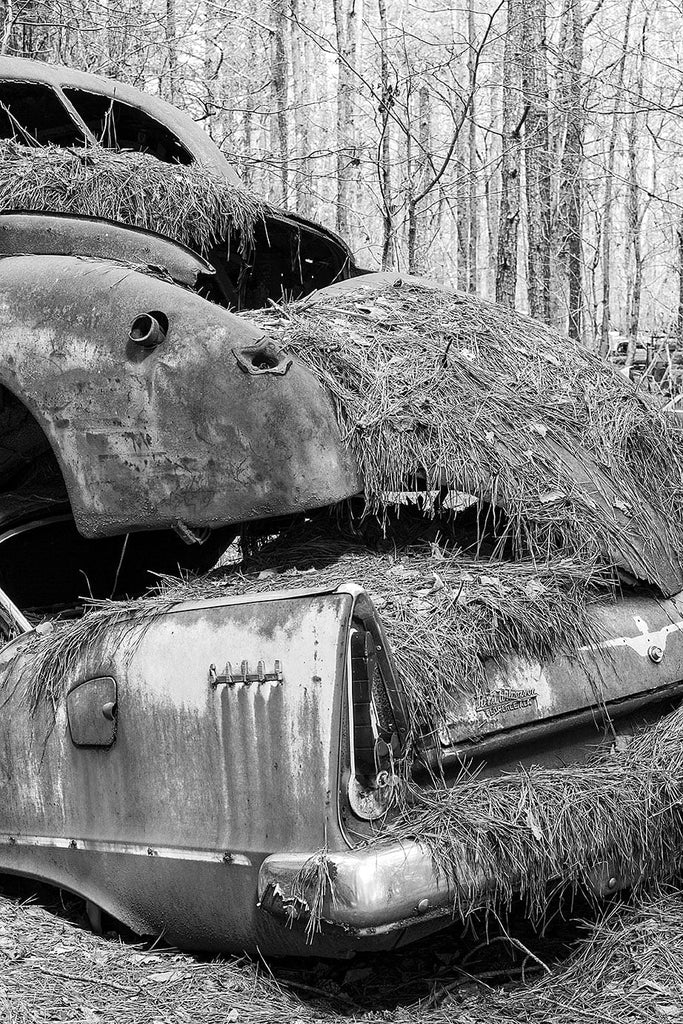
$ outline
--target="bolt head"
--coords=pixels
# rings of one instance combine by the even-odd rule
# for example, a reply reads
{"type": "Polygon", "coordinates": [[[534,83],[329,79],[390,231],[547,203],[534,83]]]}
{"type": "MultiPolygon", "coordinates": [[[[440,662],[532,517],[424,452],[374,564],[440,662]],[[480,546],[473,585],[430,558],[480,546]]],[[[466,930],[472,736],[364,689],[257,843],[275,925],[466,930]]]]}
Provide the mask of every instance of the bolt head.
{"type": "Polygon", "coordinates": [[[658,664],[663,660],[664,655],[664,651],[660,646],[653,644],[648,649],[648,657],[653,663],[658,664]]]}

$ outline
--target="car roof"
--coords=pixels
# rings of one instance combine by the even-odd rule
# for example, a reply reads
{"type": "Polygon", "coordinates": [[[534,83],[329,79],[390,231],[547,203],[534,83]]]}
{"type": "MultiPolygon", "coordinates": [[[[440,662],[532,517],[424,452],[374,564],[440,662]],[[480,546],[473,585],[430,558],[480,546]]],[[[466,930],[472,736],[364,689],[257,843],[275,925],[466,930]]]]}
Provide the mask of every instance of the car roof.
{"type": "Polygon", "coordinates": [[[136,107],[164,126],[178,138],[198,163],[222,175],[235,184],[239,183],[239,178],[225,157],[203,128],[194,122],[190,116],[158,97],[153,96],[125,83],[58,65],[16,57],[0,57],[0,82],[23,82],[44,85],[57,91],[62,101],[80,125],[82,121],[62,90],[76,89],[103,96],[136,107]]]}

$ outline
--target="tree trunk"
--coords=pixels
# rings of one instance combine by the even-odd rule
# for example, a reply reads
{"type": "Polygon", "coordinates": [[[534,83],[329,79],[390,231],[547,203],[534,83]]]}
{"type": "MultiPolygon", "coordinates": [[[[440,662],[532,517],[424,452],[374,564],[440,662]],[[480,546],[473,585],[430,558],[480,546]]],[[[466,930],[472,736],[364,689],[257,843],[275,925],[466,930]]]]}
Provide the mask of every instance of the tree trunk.
{"type": "Polygon", "coordinates": [[[0,55],[6,55],[9,47],[14,25],[14,4],[13,0],[5,0],[2,9],[2,18],[0,40],[0,55]]]}
{"type": "Polygon", "coordinates": [[[175,103],[176,97],[177,65],[177,32],[176,9],[176,0],[166,0],[166,8],[165,31],[167,50],[167,58],[166,63],[167,67],[166,86],[164,93],[171,103],[175,103]]]}
{"type": "Polygon", "coordinates": [[[408,204],[408,263],[409,273],[416,274],[424,273],[426,244],[424,237],[426,227],[424,213],[420,213],[417,199],[425,184],[428,171],[431,136],[431,106],[430,91],[426,85],[421,85],[418,94],[418,152],[410,172],[408,204]]]}
{"type": "Polygon", "coordinates": [[[503,60],[502,104],[503,108],[501,183],[496,266],[495,300],[514,309],[515,303],[517,272],[518,229],[520,212],[520,152],[519,147],[521,112],[520,93],[521,84],[520,63],[521,20],[523,16],[520,0],[507,0],[507,27],[503,60]]]}
{"type": "Polygon", "coordinates": [[[566,112],[566,132],[560,172],[560,196],[561,222],[563,226],[563,250],[565,254],[568,289],[568,331],[571,338],[578,342],[582,336],[583,287],[582,282],[583,259],[582,246],[582,161],[584,126],[584,114],[582,98],[583,23],[581,0],[565,0],[565,86],[563,99],[566,112]]]}
{"type": "Polygon", "coordinates": [[[292,79],[294,91],[294,120],[295,134],[294,155],[296,163],[295,190],[296,212],[303,216],[311,217],[313,213],[311,198],[309,119],[308,102],[312,92],[308,65],[309,61],[310,37],[307,31],[296,31],[305,15],[305,0],[291,0],[292,23],[291,48],[292,79]]]}
{"type": "Polygon", "coordinates": [[[619,128],[619,106],[622,98],[624,74],[628,46],[633,0],[629,0],[625,16],[623,40],[617,71],[617,77],[612,114],[612,121],[608,147],[603,212],[602,237],[602,310],[600,340],[600,350],[603,355],[609,352],[609,334],[611,322],[610,307],[612,215],[614,170],[616,147],[619,128]]]}
{"type": "Polygon", "coordinates": [[[551,190],[548,117],[548,92],[546,26],[546,0],[527,0],[524,10],[522,49],[522,94],[527,114],[525,125],[525,161],[528,220],[528,266],[527,275],[529,306],[531,316],[550,322],[550,290],[551,190]]]}
{"type": "Polygon", "coordinates": [[[336,229],[344,238],[349,236],[349,217],[354,168],[357,160],[353,111],[353,99],[356,82],[355,76],[357,39],[356,20],[362,13],[361,9],[362,0],[333,0],[333,6],[338,54],[337,119],[337,182],[336,229]]]}
{"type": "Polygon", "coordinates": [[[677,346],[679,350],[683,347],[683,211],[680,212],[677,234],[678,266],[679,289],[678,292],[678,304],[676,330],[677,338],[677,346]]]}
{"type": "Polygon", "coordinates": [[[272,9],[273,24],[272,31],[272,84],[276,110],[277,134],[279,157],[279,168],[281,199],[282,206],[287,208],[289,189],[289,139],[288,116],[288,66],[286,44],[287,16],[287,0],[273,0],[272,9]]]}
{"type": "Polygon", "coordinates": [[[635,356],[639,326],[643,271],[641,245],[641,230],[642,218],[638,166],[640,155],[638,151],[638,113],[643,104],[645,47],[648,23],[646,16],[643,26],[635,91],[635,95],[632,100],[627,129],[628,175],[628,194],[627,217],[628,228],[626,252],[627,274],[627,325],[628,343],[626,361],[626,366],[631,367],[635,356]]]}
{"type": "Polygon", "coordinates": [[[478,184],[477,131],[475,111],[476,93],[475,86],[476,66],[475,68],[476,39],[473,0],[469,0],[467,32],[468,44],[468,77],[470,100],[468,135],[469,176],[468,185],[468,236],[467,283],[469,291],[476,293],[478,281],[477,269],[478,259],[478,239],[479,231],[477,190],[478,184]]]}
{"type": "Polygon", "coordinates": [[[389,78],[388,39],[386,0],[378,0],[378,9],[380,29],[380,104],[379,108],[381,131],[379,163],[379,179],[382,204],[382,270],[391,270],[394,264],[393,251],[393,212],[390,117],[393,100],[393,92],[389,78]]]}
{"type": "Polygon", "coordinates": [[[456,241],[457,281],[459,290],[468,291],[469,274],[468,269],[469,247],[469,225],[470,221],[469,204],[469,162],[468,158],[465,131],[461,130],[458,136],[455,149],[456,159],[455,165],[457,178],[456,241]]]}

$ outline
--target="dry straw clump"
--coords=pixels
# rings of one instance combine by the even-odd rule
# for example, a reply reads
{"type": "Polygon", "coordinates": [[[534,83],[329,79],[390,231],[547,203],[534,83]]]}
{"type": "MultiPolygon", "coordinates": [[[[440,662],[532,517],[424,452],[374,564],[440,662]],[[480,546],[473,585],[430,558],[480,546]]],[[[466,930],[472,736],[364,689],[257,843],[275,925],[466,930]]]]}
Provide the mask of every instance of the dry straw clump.
{"type": "Polygon", "coordinates": [[[0,211],[43,211],[99,217],[154,231],[204,252],[231,237],[243,248],[252,243],[254,226],[266,213],[267,205],[246,187],[229,182],[223,177],[197,165],[169,165],[148,154],[135,152],[116,152],[100,147],[66,149],[58,146],[25,146],[10,140],[0,142],[0,211]]]}
{"type": "Polygon", "coordinates": [[[364,284],[362,279],[283,307],[248,315],[271,336],[301,357],[333,398],[344,438],[359,462],[369,506],[375,511],[393,503],[396,494],[420,485],[434,491],[445,484],[491,503],[507,513],[500,540],[514,554],[542,559],[556,552],[617,565],[639,579],[654,582],[668,595],[683,588],[683,447],[678,430],[654,402],[597,355],[575,345],[551,329],[509,309],[413,280],[364,284]]]}
{"type": "Polygon", "coordinates": [[[33,706],[46,697],[60,700],[64,680],[70,678],[82,650],[111,635],[133,647],[148,623],[180,601],[265,593],[281,590],[360,584],[367,590],[379,610],[407,697],[412,722],[452,720],[462,695],[472,695],[486,685],[485,660],[503,661],[511,653],[541,661],[601,639],[589,608],[602,574],[572,559],[552,558],[542,563],[469,559],[427,545],[380,551],[348,543],[348,539],[314,536],[305,541],[299,531],[271,543],[240,565],[197,578],[163,580],[154,595],[129,602],[105,602],[92,608],[82,619],[70,621],[45,634],[32,637],[36,682],[29,696],[33,706]]]}
{"type": "Polygon", "coordinates": [[[609,752],[592,756],[588,761],[557,768],[532,767],[490,778],[460,778],[452,789],[410,786],[409,802],[395,820],[387,820],[375,841],[381,843],[417,839],[432,856],[436,870],[448,881],[453,894],[453,912],[463,917],[479,909],[510,907],[514,895],[521,894],[532,917],[541,917],[547,904],[548,885],[587,891],[594,870],[608,861],[614,874],[632,882],[635,889],[672,878],[680,868],[683,851],[683,709],[678,710],[634,736],[623,751],[617,743],[609,752]]]}
{"type": "MultiPolygon", "coordinates": [[[[539,981],[504,992],[480,989],[479,993],[464,1000],[455,1000],[419,1018],[427,1024],[585,1024],[648,1024],[683,1021],[683,897],[680,891],[662,891],[629,907],[614,906],[592,926],[585,940],[579,944],[568,961],[547,972],[539,981]]],[[[407,1023],[412,1017],[401,1015],[400,1019],[407,1023]]]]}

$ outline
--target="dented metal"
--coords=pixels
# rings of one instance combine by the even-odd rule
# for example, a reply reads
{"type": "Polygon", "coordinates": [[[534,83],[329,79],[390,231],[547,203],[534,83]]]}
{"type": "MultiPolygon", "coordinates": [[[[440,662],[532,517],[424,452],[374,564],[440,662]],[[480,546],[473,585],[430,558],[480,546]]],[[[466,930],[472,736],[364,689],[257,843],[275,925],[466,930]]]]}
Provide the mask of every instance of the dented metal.
{"type": "Polygon", "coordinates": [[[295,512],[334,503],[362,489],[354,461],[342,443],[331,400],[299,361],[288,359],[287,373],[243,373],[232,353],[259,364],[261,334],[242,319],[179,286],[109,262],[65,256],[12,256],[0,261],[0,383],[22,399],[44,431],[60,463],[78,529],[87,538],[148,529],[172,528],[177,522],[201,528],[295,512]],[[165,343],[149,350],[128,340],[130,326],[139,315],[159,310],[169,322],[165,343]]]}
{"type": "Polygon", "coordinates": [[[447,762],[476,754],[477,749],[495,735],[498,745],[514,741],[516,731],[537,723],[547,726],[588,709],[599,715],[600,706],[610,707],[614,713],[622,702],[638,696],[645,703],[648,693],[653,700],[683,680],[683,598],[680,594],[666,600],[640,592],[624,595],[617,601],[596,602],[593,608],[597,631],[607,638],[603,641],[543,665],[512,656],[505,661],[489,665],[487,687],[478,694],[461,698],[458,717],[440,727],[437,739],[447,762]]]}
{"type": "Polygon", "coordinates": [[[128,623],[79,653],[63,682],[67,700],[55,710],[48,701],[32,717],[23,711],[24,692],[31,679],[31,655],[21,638],[0,652],[0,671],[18,682],[7,698],[0,736],[3,770],[0,779],[0,870],[30,873],[75,890],[142,934],[162,934],[171,943],[217,949],[260,948],[265,952],[305,949],[304,938],[275,935],[255,901],[259,866],[270,853],[320,845],[326,833],[339,843],[336,809],[341,690],[348,627],[354,598],[346,593],[277,594],[272,600],[190,602],[155,617],[140,632],[128,623]],[[273,665],[287,652],[279,678],[252,685],[208,686],[207,665],[229,655],[234,662],[273,665]],[[101,711],[115,699],[115,722],[101,711]]]}

